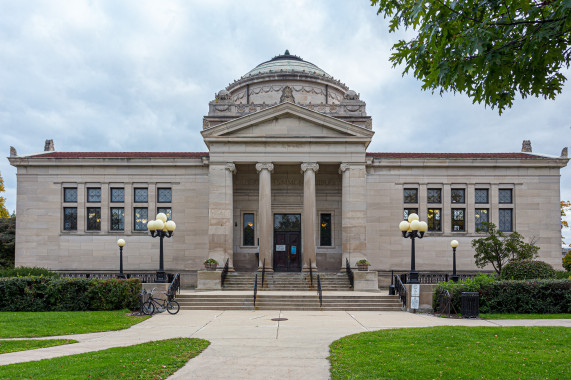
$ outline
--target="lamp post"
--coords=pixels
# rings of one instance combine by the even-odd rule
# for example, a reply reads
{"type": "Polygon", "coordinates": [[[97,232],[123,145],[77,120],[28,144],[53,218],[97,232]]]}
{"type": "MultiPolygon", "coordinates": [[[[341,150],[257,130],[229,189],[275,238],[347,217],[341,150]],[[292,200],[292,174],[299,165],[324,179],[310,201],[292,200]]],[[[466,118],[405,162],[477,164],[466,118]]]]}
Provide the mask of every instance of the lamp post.
{"type": "Polygon", "coordinates": [[[159,269],[156,273],[156,281],[159,283],[163,283],[167,281],[166,276],[164,269],[163,239],[166,237],[169,238],[173,235],[174,230],[176,229],[176,225],[174,221],[167,221],[167,217],[164,213],[160,213],[156,215],[156,220],[152,220],[147,223],[147,227],[151,234],[152,238],[160,237],[160,258],[159,269]]]}
{"type": "Polygon", "coordinates": [[[452,240],[450,244],[453,250],[453,273],[451,278],[454,282],[458,282],[459,278],[456,273],[456,248],[457,248],[459,244],[457,240],[452,240]]]}
{"type": "Polygon", "coordinates": [[[124,239],[118,239],[117,244],[119,246],[120,252],[120,268],[118,278],[125,278],[125,276],[123,273],[123,247],[124,247],[126,243],[124,239]]]}
{"type": "Polygon", "coordinates": [[[408,216],[408,221],[403,221],[399,224],[399,228],[402,233],[403,238],[411,238],[411,270],[409,275],[409,279],[408,283],[413,284],[419,284],[418,273],[415,269],[415,239],[417,238],[422,239],[424,235],[428,228],[427,223],[423,221],[419,221],[418,214],[413,213],[408,216]]]}

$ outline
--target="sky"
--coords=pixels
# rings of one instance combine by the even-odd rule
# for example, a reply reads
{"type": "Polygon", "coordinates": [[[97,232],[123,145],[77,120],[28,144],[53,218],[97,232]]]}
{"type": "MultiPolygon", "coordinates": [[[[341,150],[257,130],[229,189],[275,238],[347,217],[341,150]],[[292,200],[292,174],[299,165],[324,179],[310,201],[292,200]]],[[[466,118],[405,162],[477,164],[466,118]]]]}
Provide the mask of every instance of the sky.
{"type": "MultiPolygon", "coordinates": [[[[315,64],[359,93],[373,119],[374,137],[368,152],[519,152],[524,139],[531,140],[533,151],[559,156],[563,147],[571,145],[571,83],[567,84],[556,100],[529,98],[517,101],[500,116],[497,111],[472,102],[467,96],[460,94],[434,94],[421,90],[421,83],[411,75],[402,76],[402,68],[393,68],[389,60],[392,45],[399,39],[409,37],[411,32],[389,33],[387,23],[366,0],[352,1],[331,0],[251,1],[128,0],[118,1],[55,0],[43,1],[20,1],[0,0],[0,149],[6,158],[12,145],[21,155],[42,151],[46,139],[53,139],[57,151],[208,151],[201,138],[202,118],[208,111],[208,103],[216,93],[260,63],[287,50],[315,64]]],[[[0,161],[0,173],[4,179],[7,209],[16,209],[16,172],[3,157],[0,161]]],[[[561,198],[571,200],[571,168],[561,170],[561,198]]],[[[571,243],[571,231],[565,231],[566,239],[571,243]]]]}

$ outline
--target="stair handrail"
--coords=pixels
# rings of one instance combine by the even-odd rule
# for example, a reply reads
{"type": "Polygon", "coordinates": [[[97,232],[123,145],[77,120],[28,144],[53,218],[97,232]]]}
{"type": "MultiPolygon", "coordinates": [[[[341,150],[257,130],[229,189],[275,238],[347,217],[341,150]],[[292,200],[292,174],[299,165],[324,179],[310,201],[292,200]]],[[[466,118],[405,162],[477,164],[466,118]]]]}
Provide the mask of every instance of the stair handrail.
{"type": "Polygon", "coordinates": [[[354,286],[354,274],[351,268],[348,258],[346,258],[346,272],[350,283],[350,287],[353,288],[354,286]]]}
{"type": "Polygon", "coordinates": [[[180,274],[176,273],[167,291],[167,296],[169,300],[172,300],[177,292],[180,294],[180,274]]]}
{"type": "Polygon", "coordinates": [[[261,277],[261,287],[263,290],[264,285],[265,271],[265,257],[263,260],[263,265],[261,277]]]}
{"type": "Polygon", "coordinates": [[[320,279],[320,275],[318,273],[317,278],[317,290],[319,297],[320,308],[321,306],[322,308],[322,288],[320,279]]]}
{"type": "Polygon", "coordinates": [[[313,277],[312,264],[311,260],[309,260],[309,264],[310,280],[310,287],[313,287],[313,277]]]}
{"type": "Polygon", "coordinates": [[[227,275],[229,271],[229,258],[227,258],[223,270],[221,274],[221,287],[224,287],[224,285],[227,275]]]}
{"type": "Polygon", "coordinates": [[[255,274],[254,288],[253,301],[253,305],[255,308],[256,303],[257,293],[257,274],[255,274]]]}
{"type": "Polygon", "coordinates": [[[405,287],[402,281],[401,280],[400,275],[396,275],[394,276],[395,282],[395,289],[399,296],[403,305],[403,307],[406,307],[407,297],[407,292],[405,287]]]}

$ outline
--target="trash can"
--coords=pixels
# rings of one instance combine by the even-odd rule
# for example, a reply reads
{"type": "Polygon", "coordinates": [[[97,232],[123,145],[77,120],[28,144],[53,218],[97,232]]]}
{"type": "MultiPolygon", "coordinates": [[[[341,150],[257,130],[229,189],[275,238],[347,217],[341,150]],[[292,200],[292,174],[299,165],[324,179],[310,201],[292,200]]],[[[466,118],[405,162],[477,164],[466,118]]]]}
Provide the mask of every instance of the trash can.
{"type": "Polygon", "coordinates": [[[462,292],[461,296],[462,318],[477,318],[479,315],[479,292],[462,292]]]}

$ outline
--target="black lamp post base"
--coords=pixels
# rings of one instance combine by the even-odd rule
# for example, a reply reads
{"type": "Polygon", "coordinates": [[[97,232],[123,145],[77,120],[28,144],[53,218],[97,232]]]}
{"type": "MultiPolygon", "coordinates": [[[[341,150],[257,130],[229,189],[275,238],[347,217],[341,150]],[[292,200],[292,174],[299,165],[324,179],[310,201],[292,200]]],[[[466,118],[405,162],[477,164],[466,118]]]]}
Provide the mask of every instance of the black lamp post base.
{"type": "Polygon", "coordinates": [[[453,275],[452,274],[451,279],[453,282],[458,282],[459,280],[459,276],[455,275],[453,275]]]}
{"type": "Polygon", "coordinates": [[[419,284],[419,276],[418,272],[414,271],[412,271],[409,273],[409,277],[407,282],[410,284],[419,284]]]}
{"type": "Polygon", "coordinates": [[[166,273],[165,271],[157,271],[156,274],[156,282],[159,283],[165,283],[167,282],[167,278],[166,273]]]}

